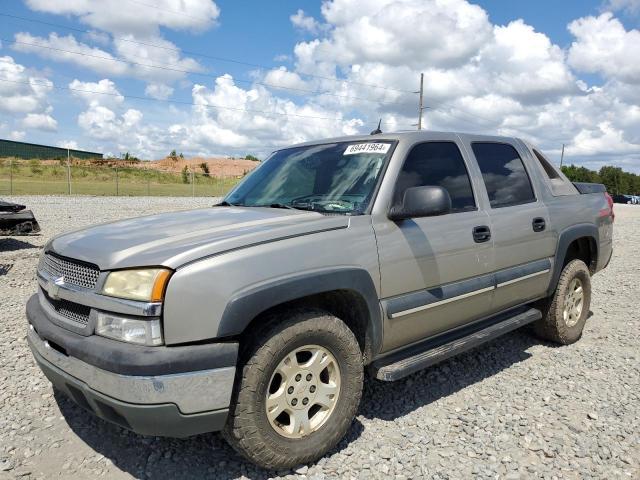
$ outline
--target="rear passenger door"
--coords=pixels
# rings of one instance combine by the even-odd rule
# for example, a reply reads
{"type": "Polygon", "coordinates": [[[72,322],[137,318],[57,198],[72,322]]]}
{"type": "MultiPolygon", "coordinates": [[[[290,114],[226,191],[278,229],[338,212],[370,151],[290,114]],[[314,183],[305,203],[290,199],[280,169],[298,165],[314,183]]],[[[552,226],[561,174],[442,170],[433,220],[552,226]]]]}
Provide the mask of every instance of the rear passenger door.
{"type": "Polygon", "coordinates": [[[528,171],[523,158],[529,158],[519,152],[520,144],[503,142],[472,140],[469,146],[475,157],[484,183],[492,236],[495,255],[495,273],[496,289],[493,296],[492,312],[497,312],[543,295],[548,287],[551,271],[551,259],[555,251],[555,239],[551,230],[548,212],[530,177],[535,171],[528,171]]]}

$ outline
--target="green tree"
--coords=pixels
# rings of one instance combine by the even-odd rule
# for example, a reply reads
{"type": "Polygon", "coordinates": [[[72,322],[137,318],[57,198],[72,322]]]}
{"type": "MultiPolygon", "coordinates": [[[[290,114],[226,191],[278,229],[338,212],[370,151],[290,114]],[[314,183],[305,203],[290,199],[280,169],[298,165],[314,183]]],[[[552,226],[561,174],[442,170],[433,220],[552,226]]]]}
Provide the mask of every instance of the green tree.
{"type": "Polygon", "coordinates": [[[178,159],[177,154],[175,149],[174,149],[170,152],[169,157],[169,158],[173,160],[173,161],[177,161],[178,159]]]}
{"type": "Polygon", "coordinates": [[[188,166],[185,165],[181,171],[182,182],[185,184],[189,184],[190,183],[189,178],[189,171],[188,166]]]}
{"type": "Polygon", "coordinates": [[[258,158],[250,154],[248,154],[245,156],[245,160],[257,161],[261,161],[258,158]]]}
{"type": "Polygon", "coordinates": [[[608,192],[612,194],[631,194],[636,195],[640,194],[640,175],[622,170],[620,167],[610,166],[604,166],[597,172],[588,169],[584,167],[580,167],[573,165],[562,167],[562,171],[571,181],[576,182],[601,183],[604,184],[608,192]]]}
{"type": "Polygon", "coordinates": [[[584,167],[580,167],[573,165],[567,166],[563,166],[562,171],[571,181],[576,182],[601,183],[601,179],[597,173],[588,169],[584,167]]]}
{"type": "Polygon", "coordinates": [[[599,170],[599,175],[608,192],[616,194],[628,193],[629,186],[626,181],[621,168],[610,166],[604,166],[599,170]]]}
{"type": "Polygon", "coordinates": [[[205,175],[205,176],[209,176],[210,172],[208,164],[205,162],[203,162],[199,164],[199,165],[205,175]]]}

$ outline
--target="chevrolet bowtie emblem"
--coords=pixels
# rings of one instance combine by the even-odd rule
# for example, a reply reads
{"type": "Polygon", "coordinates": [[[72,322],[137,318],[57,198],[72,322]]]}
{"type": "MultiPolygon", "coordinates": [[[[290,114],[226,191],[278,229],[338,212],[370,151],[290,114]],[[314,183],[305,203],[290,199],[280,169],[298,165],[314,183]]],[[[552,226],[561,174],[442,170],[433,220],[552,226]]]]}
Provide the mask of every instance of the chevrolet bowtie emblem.
{"type": "Polygon", "coordinates": [[[64,276],[62,276],[57,278],[52,281],[49,281],[48,287],[48,292],[50,297],[55,300],[59,299],[59,291],[61,286],[64,286],[65,282],[64,281],[64,276]]]}

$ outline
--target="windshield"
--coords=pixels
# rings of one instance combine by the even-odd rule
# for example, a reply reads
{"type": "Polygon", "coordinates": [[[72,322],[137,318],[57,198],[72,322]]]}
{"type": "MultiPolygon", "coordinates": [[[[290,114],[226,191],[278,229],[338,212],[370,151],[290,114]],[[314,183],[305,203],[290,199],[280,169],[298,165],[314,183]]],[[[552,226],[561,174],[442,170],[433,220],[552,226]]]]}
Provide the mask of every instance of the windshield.
{"type": "Polygon", "coordinates": [[[330,213],[361,214],[365,211],[371,200],[385,161],[391,151],[392,141],[385,142],[345,142],[292,148],[276,152],[234,189],[225,199],[224,203],[239,206],[293,208],[330,213]]]}

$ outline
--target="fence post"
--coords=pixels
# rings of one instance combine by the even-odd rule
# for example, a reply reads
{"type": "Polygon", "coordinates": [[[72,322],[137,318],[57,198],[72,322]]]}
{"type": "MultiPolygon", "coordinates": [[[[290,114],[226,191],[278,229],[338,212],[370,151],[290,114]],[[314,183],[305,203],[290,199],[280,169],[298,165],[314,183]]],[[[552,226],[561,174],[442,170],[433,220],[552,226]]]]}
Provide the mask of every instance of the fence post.
{"type": "Polygon", "coordinates": [[[13,158],[10,158],[9,162],[10,178],[10,195],[13,195],[13,158]]]}
{"type": "Polygon", "coordinates": [[[68,191],[68,195],[71,195],[71,180],[70,161],[70,151],[68,147],[67,150],[67,175],[68,191]]]}
{"type": "Polygon", "coordinates": [[[147,196],[150,196],[150,174],[148,174],[147,177],[147,196]]]}
{"type": "Polygon", "coordinates": [[[119,179],[118,168],[116,165],[115,169],[116,183],[116,196],[119,196],[119,179]]]}
{"type": "Polygon", "coordinates": [[[192,197],[196,196],[195,195],[195,178],[194,173],[195,173],[193,168],[191,168],[191,174],[192,192],[192,197]]]}

